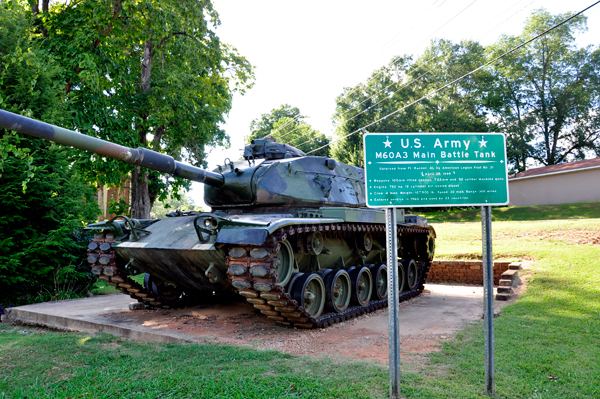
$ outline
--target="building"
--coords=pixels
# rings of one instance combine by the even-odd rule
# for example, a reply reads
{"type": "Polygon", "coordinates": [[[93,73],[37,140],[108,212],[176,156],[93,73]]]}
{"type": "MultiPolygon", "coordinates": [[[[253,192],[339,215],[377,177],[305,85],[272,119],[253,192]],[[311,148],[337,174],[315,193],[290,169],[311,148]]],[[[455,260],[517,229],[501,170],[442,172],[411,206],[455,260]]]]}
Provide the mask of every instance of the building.
{"type": "Polygon", "coordinates": [[[543,205],[590,202],[600,202],[600,157],[596,158],[566,163],[557,165],[553,165],[527,170],[509,178],[509,184],[510,206],[543,205]]]}
{"type": "Polygon", "coordinates": [[[118,215],[113,214],[109,213],[108,208],[111,200],[117,202],[122,198],[127,204],[131,203],[129,181],[127,181],[123,187],[118,187],[110,188],[107,186],[102,186],[98,187],[97,193],[97,197],[98,205],[102,214],[98,216],[98,220],[106,220],[118,215]]]}

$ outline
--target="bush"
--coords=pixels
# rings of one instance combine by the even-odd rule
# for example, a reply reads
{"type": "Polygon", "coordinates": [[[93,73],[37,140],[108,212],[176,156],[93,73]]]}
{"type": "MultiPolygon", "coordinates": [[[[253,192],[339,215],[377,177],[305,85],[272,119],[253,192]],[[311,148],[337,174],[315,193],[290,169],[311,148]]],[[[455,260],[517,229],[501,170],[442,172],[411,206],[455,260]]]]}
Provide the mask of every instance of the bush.
{"type": "Polygon", "coordinates": [[[84,295],[94,279],[85,262],[84,256],[89,237],[82,229],[87,222],[94,220],[99,210],[93,195],[93,189],[85,183],[69,163],[66,154],[70,149],[61,148],[41,140],[21,139],[20,145],[31,149],[35,172],[27,184],[27,190],[23,193],[22,182],[27,176],[27,160],[11,157],[4,160],[0,196],[0,249],[0,303],[15,305],[84,295]]]}

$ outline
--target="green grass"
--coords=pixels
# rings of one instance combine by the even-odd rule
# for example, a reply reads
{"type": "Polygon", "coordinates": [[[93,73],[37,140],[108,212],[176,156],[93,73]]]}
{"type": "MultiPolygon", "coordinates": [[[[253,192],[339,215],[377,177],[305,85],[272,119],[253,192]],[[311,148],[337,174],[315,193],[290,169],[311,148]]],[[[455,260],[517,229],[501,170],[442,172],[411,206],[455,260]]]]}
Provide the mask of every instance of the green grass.
{"type": "MultiPolygon", "coordinates": [[[[552,205],[508,207],[493,207],[492,212],[492,217],[493,221],[521,221],[544,220],[573,219],[600,218],[600,202],[592,202],[590,203],[583,203],[552,205]]],[[[418,214],[426,217],[430,223],[451,222],[473,222],[481,220],[481,212],[479,206],[478,208],[466,210],[451,210],[448,212],[427,212],[418,214]]]]}
{"type": "MultiPolygon", "coordinates": [[[[95,282],[91,292],[94,295],[107,295],[120,293],[120,291],[111,286],[102,280],[99,280],[95,282]]],[[[133,276],[128,276],[138,283],[143,285],[144,278],[144,274],[141,274],[133,276]]]]}
{"type": "Polygon", "coordinates": [[[0,398],[216,398],[350,398],[385,397],[387,376],[382,368],[362,363],[341,363],[326,359],[314,360],[294,357],[273,351],[260,351],[226,346],[185,344],[161,344],[124,341],[108,335],[90,336],[78,333],[61,333],[32,330],[21,334],[22,328],[8,328],[0,326],[0,398]]]}
{"type": "MultiPolygon", "coordinates": [[[[275,352],[223,346],[190,344],[172,345],[132,342],[104,335],[90,337],[86,334],[31,331],[21,335],[20,329],[0,326],[0,398],[336,398],[387,398],[389,380],[387,368],[372,364],[317,358],[296,357],[275,352]]],[[[600,219],[492,223],[494,255],[514,260],[533,259],[527,291],[516,303],[503,309],[501,316],[495,319],[496,390],[498,398],[600,398],[600,246],[582,243],[600,235],[600,219]]],[[[441,351],[428,355],[422,367],[403,366],[401,393],[408,398],[484,398],[484,373],[483,324],[478,321],[469,325],[452,340],[443,344],[441,351]]],[[[435,225],[438,235],[437,258],[472,258],[481,253],[481,224],[475,223],[440,223],[435,225]]]]}

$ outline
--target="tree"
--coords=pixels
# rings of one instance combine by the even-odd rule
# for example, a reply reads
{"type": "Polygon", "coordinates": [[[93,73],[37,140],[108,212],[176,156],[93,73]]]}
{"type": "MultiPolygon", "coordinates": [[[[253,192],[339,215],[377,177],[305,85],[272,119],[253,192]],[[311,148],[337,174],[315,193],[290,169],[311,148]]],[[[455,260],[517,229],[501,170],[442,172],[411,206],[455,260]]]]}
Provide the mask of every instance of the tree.
{"type": "Polygon", "coordinates": [[[271,112],[267,113],[261,115],[260,119],[253,119],[250,125],[250,135],[247,140],[249,142],[254,139],[262,138],[272,133],[275,128],[274,126],[277,121],[284,118],[289,118],[288,121],[292,120],[301,124],[306,118],[305,116],[301,115],[300,110],[296,107],[292,107],[287,104],[283,104],[277,109],[272,109],[271,112]]]}
{"type": "MultiPolygon", "coordinates": [[[[43,299],[55,299],[84,294],[94,279],[82,259],[87,243],[80,230],[99,213],[92,191],[69,161],[74,151],[42,140],[25,138],[15,133],[0,129],[0,244],[0,303],[15,305],[43,299]]],[[[54,57],[35,43],[29,33],[33,27],[22,4],[0,2],[0,103],[0,108],[59,124],[70,124],[66,108],[68,104],[63,85],[58,83],[64,71],[54,57]]]]}
{"type": "Polygon", "coordinates": [[[157,201],[154,205],[152,209],[152,217],[155,218],[162,219],[166,217],[167,213],[173,212],[178,210],[183,211],[193,211],[202,212],[205,210],[200,206],[195,204],[193,199],[184,194],[182,194],[179,199],[174,198],[170,198],[163,202],[157,201]]]}
{"type": "Polygon", "coordinates": [[[307,153],[317,149],[319,149],[309,155],[315,156],[329,156],[329,147],[325,146],[330,142],[325,135],[314,129],[307,123],[303,121],[307,118],[301,114],[298,108],[284,104],[280,108],[271,110],[270,113],[262,114],[260,119],[254,119],[251,123],[250,127],[251,133],[247,141],[268,136],[275,139],[279,142],[285,143],[295,147],[307,153]]]}
{"type": "MultiPolygon", "coordinates": [[[[542,165],[550,165],[562,163],[572,159],[584,159],[587,151],[600,155],[600,115],[598,111],[600,103],[600,51],[598,47],[576,48],[575,43],[576,34],[586,30],[586,17],[582,15],[557,28],[520,50],[505,57],[495,64],[492,71],[496,79],[489,89],[487,105],[503,130],[508,134],[508,156],[516,171],[526,170],[528,161],[533,160],[542,165]]],[[[522,34],[518,36],[503,36],[488,49],[490,57],[495,57],[542,32],[573,14],[569,13],[553,15],[542,9],[533,13],[527,21],[522,34]]]]}
{"type": "Polygon", "coordinates": [[[436,132],[489,131],[493,128],[486,119],[486,113],[481,103],[481,87],[490,77],[484,70],[413,105],[408,105],[484,63],[485,55],[483,47],[474,41],[465,41],[455,44],[447,40],[434,40],[428,47],[420,58],[414,61],[408,56],[396,57],[386,66],[372,73],[370,80],[353,88],[347,88],[337,99],[337,108],[333,119],[336,126],[336,134],[338,141],[333,145],[332,156],[342,162],[362,166],[363,155],[362,144],[362,133],[371,132],[436,132]]]}
{"type": "MultiPolygon", "coordinates": [[[[48,0],[43,0],[41,13],[36,0],[32,2],[31,11],[39,28],[38,39],[47,50],[60,60],[64,70],[64,89],[70,98],[70,110],[74,115],[73,125],[81,132],[131,147],[147,147],[197,165],[206,166],[205,146],[226,145],[229,140],[220,126],[231,106],[232,93],[237,90],[244,92],[254,76],[251,66],[235,49],[221,42],[213,31],[219,23],[218,15],[209,0],[167,0],[133,1],[111,0],[69,2],[48,6],[48,0]]],[[[115,161],[102,159],[92,154],[79,153],[77,161],[89,180],[112,185],[121,184],[131,173],[132,189],[132,217],[148,219],[151,206],[157,198],[165,199],[167,187],[176,191],[189,186],[188,182],[178,179],[165,180],[158,174],[115,161]]]]}

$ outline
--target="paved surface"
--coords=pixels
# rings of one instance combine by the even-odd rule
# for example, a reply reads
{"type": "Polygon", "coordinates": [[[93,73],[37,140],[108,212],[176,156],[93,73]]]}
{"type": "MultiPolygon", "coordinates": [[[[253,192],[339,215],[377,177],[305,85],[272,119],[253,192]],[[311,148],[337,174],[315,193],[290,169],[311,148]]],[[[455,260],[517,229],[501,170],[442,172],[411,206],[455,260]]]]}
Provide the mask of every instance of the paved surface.
{"type": "MultiPolygon", "coordinates": [[[[174,310],[147,310],[129,311],[129,304],[134,300],[121,294],[94,297],[23,306],[11,309],[9,318],[13,323],[45,326],[58,329],[82,331],[91,333],[100,331],[132,339],[162,342],[173,342],[188,341],[238,345],[277,350],[293,354],[312,354],[333,353],[344,356],[372,359],[387,363],[388,349],[388,311],[384,309],[325,329],[309,330],[292,329],[274,324],[244,302],[222,300],[212,304],[174,310]]],[[[448,339],[452,333],[463,327],[464,323],[482,318],[483,288],[474,286],[456,286],[427,284],[425,294],[404,303],[400,306],[401,351],[421,353],[435,350],[441,341],[448,339]]],[[[496,301],[496,307],[504,305],[496,301]]]]}

